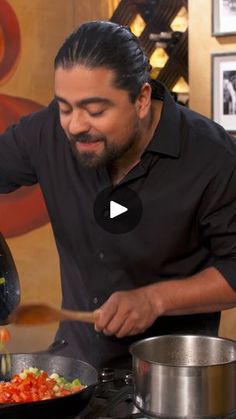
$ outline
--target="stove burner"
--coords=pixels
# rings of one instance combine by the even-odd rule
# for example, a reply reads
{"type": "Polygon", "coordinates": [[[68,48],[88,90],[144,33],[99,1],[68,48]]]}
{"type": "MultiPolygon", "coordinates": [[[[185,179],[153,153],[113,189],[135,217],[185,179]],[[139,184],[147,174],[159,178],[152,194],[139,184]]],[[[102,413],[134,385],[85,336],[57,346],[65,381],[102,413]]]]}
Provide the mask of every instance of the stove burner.
{"type": "Polygon", "coordinates": [[[107,382],[112,381],[115,379],[115,371],[113,369],[109,368],[105,368],[101,370],[100,375],[100,381],[103,383],[107,382]]]}
{"type": "Polygon", "coordinates": [[[126,385],[133,385],[133,374],[129,372],[125,374],[124,380],[126,385]]]}

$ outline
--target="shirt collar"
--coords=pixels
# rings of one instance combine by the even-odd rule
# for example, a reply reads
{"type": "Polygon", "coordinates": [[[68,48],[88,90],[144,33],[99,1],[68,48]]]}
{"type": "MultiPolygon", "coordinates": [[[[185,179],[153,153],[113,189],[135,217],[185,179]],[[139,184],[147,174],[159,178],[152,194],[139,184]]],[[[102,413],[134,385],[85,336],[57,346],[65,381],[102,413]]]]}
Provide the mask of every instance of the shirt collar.
{"type": "Polygon", "coordinates": [[[152,97],[157,99],[163,96],[163,106],[159,123],[150,142],[149,143],[145,151],[149,151],[162,154],[168,155],[177,158],[180,154],[181,139],[180,134],[180,121],[181,117],[179,108],[174,100],[171,95],[161,82],[152,80],[152,84],[153,92],[152,97]],[[160,96],[160,92],[162,93],[160,96]]]}

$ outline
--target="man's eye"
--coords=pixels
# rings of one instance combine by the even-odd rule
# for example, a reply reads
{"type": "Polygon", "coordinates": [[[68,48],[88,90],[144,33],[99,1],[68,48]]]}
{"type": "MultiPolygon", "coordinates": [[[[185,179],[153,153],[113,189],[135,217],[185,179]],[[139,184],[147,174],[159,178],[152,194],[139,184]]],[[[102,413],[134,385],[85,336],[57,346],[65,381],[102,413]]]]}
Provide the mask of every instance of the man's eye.
{"type": "Polygon", "coordinates": [[[71,111],[68,109],[60,109],[60,114],[64,115],[68,115],[71,111]]]}
{"type": "Polygon", "coordinates": [[[97,117],[102,115],[105,111],[103,110],[101,111],[93,112],[89,112],[89,115],[93,117],[97,117]]]}

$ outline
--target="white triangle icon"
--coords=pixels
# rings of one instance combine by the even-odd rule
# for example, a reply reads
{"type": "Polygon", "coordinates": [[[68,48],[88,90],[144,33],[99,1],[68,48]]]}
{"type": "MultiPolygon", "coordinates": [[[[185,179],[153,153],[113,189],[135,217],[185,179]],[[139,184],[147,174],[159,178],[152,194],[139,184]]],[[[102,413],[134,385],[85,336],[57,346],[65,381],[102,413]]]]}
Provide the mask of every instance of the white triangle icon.
{"type": "Polygon", "coordinates": [[[124,207],[126,206],[121,205],[114,201],[110,201],[110,218],[114,218],[128,211],[128,208],[124,207]]]}

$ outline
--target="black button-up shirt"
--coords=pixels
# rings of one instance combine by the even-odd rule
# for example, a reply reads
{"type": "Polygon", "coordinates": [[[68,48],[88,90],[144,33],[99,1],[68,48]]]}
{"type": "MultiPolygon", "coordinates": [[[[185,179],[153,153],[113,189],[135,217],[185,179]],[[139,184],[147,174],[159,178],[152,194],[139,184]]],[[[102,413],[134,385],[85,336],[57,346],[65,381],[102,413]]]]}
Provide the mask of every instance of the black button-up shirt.
{"type": "MultiPolygon", "coordinates": [[[[209,266],[214,266],[221,272],[232,287],[236,289],[236,142],[223,129],[206,118],[175,103],[167,91],[163,90],[164,102],[160,122],[138,165],[133,168],[121,182],[119,187],[128,186],[138,194],[143,206],[142,218],[136,228],[126,234],[112,234],[101,229],[94,217],[93,206],[98,193],[111,184],[107,169],[83,168],[75,159],[60,124],[57,104],[53,101],[46,109],[22,119],[19,125],[12,127],[0,137],[0,189],[2,193],[11,191],[22,185],[28,185],[40,182],[50,217],[60,258],[62,285],[62,306],[70,309],[95,310],[116,290],[128,290],[161,281],[188,277],[209,266]]],[[[142,335],[120,339],[95,332],[92,325],[66,321],[59,327],[58,336],[66,339],[70,343],[63,353],[85,360],[97,366],[112,365],[125,366],[128,356],[128,347],[131,342],[144,337],[168,333],[186,333],[217,334],[220,316],[218,312],[192,315],[163,317],[159,319],[142,335]]],[[[164,88],[158,85],[159,90],[164,88]]]]}

